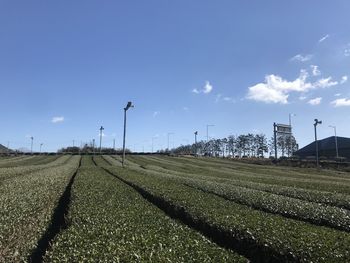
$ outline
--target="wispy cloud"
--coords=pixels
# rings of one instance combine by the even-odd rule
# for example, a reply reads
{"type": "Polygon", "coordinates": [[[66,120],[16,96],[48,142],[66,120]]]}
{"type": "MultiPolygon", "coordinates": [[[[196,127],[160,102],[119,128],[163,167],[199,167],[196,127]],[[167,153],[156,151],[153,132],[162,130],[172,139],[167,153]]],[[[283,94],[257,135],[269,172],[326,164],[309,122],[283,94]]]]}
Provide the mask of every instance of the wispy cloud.
{"type": "Polygon", "coordinates": [[[348,57],[349,55],[350,57],[350,43],[346,45],[344,49],[344,56],[348,57]]]}
{"type": "Polygon", "coordinates": [[[320,104],[322,100],[322,98],[321,97],[317,97],[317,98],[312,99],[308,101],[308,104],[315,106],[320,104]]]}
{"type": "Polygon", "coordinates": [[[206,81],[205,85],[200,89],[198,89],[196,88],[192,90],[193,93],[200,94],[198,93],[208,94],[213,90],[213,86],[211,85],[209,81],[206,81]]]}
{"type": "Polygon", "coordinates": [[[341,93],[338,93],[334,94],[335,97],[337,97],[341,96],[341,93]]]}
{"type": "Polygon", "coordinates": [[[345,75],[343,76],[342,77],[340,81],[340,84],[345,84],[343,83],[347,82],[348,78],[349,77],[345,75]]]}
{"type": "Polygon", "coordinates": [[[154,111],[152,117],[153,115],[153,118],[157,117],[160,113],[159,111],[154,111]]]}
{"type": "Polygon", "coordinates": [[[316,82],[306,82],[309,75],[306,70],[301,70],[299,77],[293,81],[284,80],[283,78],[277,75],[272,74],[265,77],[265,82],[257,84],[248,88],[248,93],[246,97],[252,100],[259,101],[267,103],[274,103],[287,104],[289,95],[292,92],[296,92],[305,93],[311,90],[321,88],[325,88],[333,86],[338,84],[338,81],[333,81],[331,77],[318,79],[316,82]]]}
{"type": "Polygon", "coordinates": [[[319,76],[321,74],[320,70],[319,70],[317,65],[312,65],[310,66],[311,68],[313,77],[314,76],[319,76]]]}
{"type": "Polygon", "coordinates": [[[337,99],[331,102],[331,104],[335,107],[339,107],[350,106],[350,99],[344,98],[339,98],[341,99],[337,99]]]}
{"type": "Polygon", "coordinates": [[[56,116],[58,117],[53,117],[51,120],[52,123],[60,123],[65,121],[63,120],[65,120],[63,116],[56,116]]]}
{"type": "Polygon", "coordinates": [[[313,55],[309,54],[306,55],[298,54],[296,55],[289,60],[294,61],[304,62],[308,61],[312,59],[313,55]]]}
{"type": "Polygon", "coordinates": [[[318,42],[320,43],[324,41],[330,37],[328,33],[327,35],[326,35],[321,38],[320,38],[318,42]]]}

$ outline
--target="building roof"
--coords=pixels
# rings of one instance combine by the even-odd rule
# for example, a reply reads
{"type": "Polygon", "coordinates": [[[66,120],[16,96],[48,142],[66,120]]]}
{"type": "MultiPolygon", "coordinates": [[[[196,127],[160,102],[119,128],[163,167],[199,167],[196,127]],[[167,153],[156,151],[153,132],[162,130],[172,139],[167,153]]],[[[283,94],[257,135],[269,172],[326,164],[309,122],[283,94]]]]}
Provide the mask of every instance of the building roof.
{"type": "MultiPolygon", "coordinates": [[[[335,144],[335,136],[333,136],[320,140],[318,140],[318,144],[319,154],[321,156],[334,156],[336,147],[335,144]]],[[[347,157],[348,153],[350,150],[350,138],[336,136],[337,140],[339,155],[342,156],[347,157]]],[[[295,152],[295,155],[302,156],[314,156],[316,147],[315,142],[313,142],[295,152]]]]}

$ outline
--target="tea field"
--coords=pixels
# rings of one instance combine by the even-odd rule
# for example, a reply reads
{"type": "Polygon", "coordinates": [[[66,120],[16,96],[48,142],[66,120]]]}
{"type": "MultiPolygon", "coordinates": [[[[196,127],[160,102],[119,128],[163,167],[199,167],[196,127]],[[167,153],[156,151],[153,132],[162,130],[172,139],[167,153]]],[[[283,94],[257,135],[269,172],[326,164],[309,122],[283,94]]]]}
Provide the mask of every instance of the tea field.
{"type": "Polygon", "coordinates": [[[124,169],[121,164],[121,156],[98,156],[27,156],[0,158],[0,262],[350,262],[350,173],[331,170],[321,170],[247,164],[228,159],[160,156],[156,155],[128,155],[124,169]]]}

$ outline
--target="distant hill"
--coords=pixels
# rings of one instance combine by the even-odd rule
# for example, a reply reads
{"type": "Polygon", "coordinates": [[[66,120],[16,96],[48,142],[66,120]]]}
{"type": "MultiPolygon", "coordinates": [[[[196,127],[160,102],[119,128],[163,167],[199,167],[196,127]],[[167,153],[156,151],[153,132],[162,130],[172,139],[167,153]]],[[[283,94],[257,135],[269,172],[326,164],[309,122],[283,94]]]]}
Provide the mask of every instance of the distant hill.
{"type": "Polygon", "coordinates": [[[8,148],[4,146],[1,144],[0,145],[0,153],[4,153],[8,152],[8,148]]]}

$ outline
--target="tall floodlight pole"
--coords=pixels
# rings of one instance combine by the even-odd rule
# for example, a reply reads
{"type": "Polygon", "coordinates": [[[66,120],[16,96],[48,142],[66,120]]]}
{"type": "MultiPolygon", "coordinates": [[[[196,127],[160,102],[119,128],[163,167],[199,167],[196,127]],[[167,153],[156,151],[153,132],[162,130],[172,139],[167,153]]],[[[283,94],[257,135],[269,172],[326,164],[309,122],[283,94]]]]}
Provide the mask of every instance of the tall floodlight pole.
{"type": "Polygon", "coordinates": [[[275,160],[277,160],[277,125],[275,122],[273,125],[274,141],[274,146],[275,160]]]}
{"type": "Polygon", "coordinates": [[[127,105],[124,109],[124,126],[123,143],[123,150],[122,165],[124,168],[125,154],[125,146],[126,130],[126,114],[127,110],[131,107],[135,107],[134,106],[130,100],[127,104],[127,105]]]}
{"type": "Polygon", "coordinates": [[[31,154],[33,154],[33,140],[34,140],[33,136],[30,137],[31,141],[31,154]]]}
{"type": "Polygon", "coordinates": [[[290,132],[290,136],[289,134],[290,138],[289,149],[289,154],[293,154],[292,151],[292,116],[296,116],[297,115],[293,113],[289,113],[289,120],[290,132]]]}
{"type": "Polygon", "coordinates": [[[195,156],[197,156],[197,139],[198,131],[196,131],[194,132],[195,138],[195,156]]]}
{"type": "Polygon", "coordinates": [[[42,149],[43,143],[41,143],[40,146],[40,152],[39,152],[41,155],[41,151],[42,149]]]}
{"type": "Polygon", "coordinates": [[[103,131],[104,129],[102,125],[100,128],[100,141],[99,152],[101,155],[102,147],[102,141],[103,131]]]}
{"type": "Polygon", "coordinates": [[[170,135],[171,135],[175,134],[171,132],[169,133],[167,133],[167,150],[170,151],[170,144],[169,146],[170,140],[170,135]]]}
{"type": "Polygon", "coordinates": [[[336,158],[339,158],[338,147],[337,139],[336,126],[329,125],[329,127],[333,128],[334,129],[335,139],[336,154],[336,158]]]}
{"type": "Polygon", "coordinates": [[[317,133],[317,128],[316,128],[318,124],[322,124],[322,121],[317,120],[319,119],[314,119],[315,123],[314,124],[315,140],[316,148],[316,165],[318,169],[319,165],[319,159],[318,148],[317,133]]]}

